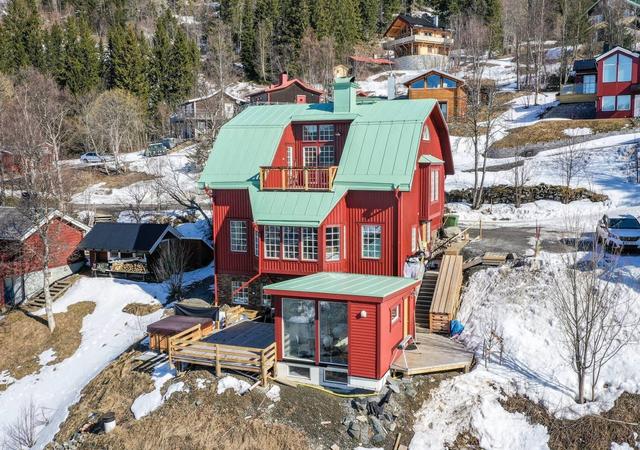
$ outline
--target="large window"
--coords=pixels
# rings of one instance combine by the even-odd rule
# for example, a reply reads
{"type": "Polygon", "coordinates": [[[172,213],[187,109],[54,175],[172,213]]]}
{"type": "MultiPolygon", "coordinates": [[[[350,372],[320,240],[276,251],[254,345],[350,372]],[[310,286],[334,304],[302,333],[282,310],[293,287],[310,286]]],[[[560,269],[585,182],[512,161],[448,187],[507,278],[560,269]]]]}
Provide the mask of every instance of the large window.
{"type": "Polygon", "coordinates": [[[280,227],[274,226],[265,226],[264,231],[264,238],[265,258],[280,258],[281,234],[280,227]]]}
{"type": "Polygon", "coordinates": [[[319,140],[324,141],[332,141],[334,138],[334,125],[330,124],[319,125],[319,140]]]}
{"type": "Polygon", "coordinates": [[[325,145],[320,148],[319,159],[319,165],[322,167],[327,167],[335,165],[335,153],[333,145],[325,145]]]}
{"type": "Polygon", "coordinates": [[[602,111],[615,111],[616,107],[616,97],[614,96],[603,96],[602,99],[602,111]]]}
{"type": "Polygon", "coordinates": [[[382,225],[362,225],[361,232],[361,243],[362,245],[361,254],[363,258],[378,259],[381,257],[381,237],[382,225]]]}
{"type": "Polygon", "coordinates": [[[246,221],[232,220],[230,222],[231,246],[231,252],[247,252],[247,226],[246,221]]]}
{"type": "Polygon", "coordinates": [[[629,95],[621,95],[617,97],[617,110],[622,111],[629,111],[631,108],[631,96],[629,95]]]}
{"type": "Polygon", "coordinates": [[[311,300],[285,299],[282,302],[283,334],[283,353],[285,358],[289,358],[315,361],[315,338],[316,334],[315,325],[315,302],[311,300]]]}
{"type": "Polygon", "coordinates": [[[305,227],[301,229],[301,234],[302,238],[301,242],[302,246],[302,259],[305,260],[314,260],[314,261],[318,259],[318,234],[316,228],[305,227]]]}
{"type": "Polygon", "coordinates": [[[603,82],[616,82],[617,62],[617,55],[614,55],[604,60],[603,65],[603,82]]]}
{"type": "Polygon", "coordinates": [[[441,77],[438,75],[431,75],[427,77],[427,88],[431,89],[440,88],[441,86],[441,77]]]}
{"type": "Polygon", "coordinates": [[[586,75],[583,79],[583,93],[586,94],[595,94],[596,92],[596,76],[594,75],[586,75]]]}
{"type": "Polygon", "coordinates": [[[603,82],[626,82],[631,81],[632,75],[632,59],[626,55],[616,54],[605,59],[603,63],[603,82]]]}
{"type": "Polygon", "coordinates": [[[318,167],[318,154],[317,147],[313,146],[311,147],[303,147],[303,165],[306,167],[318,167]]]}
{"type": "Polygon", "coordinates": [[[454,80],[447,78],[443,78],[443,87],[448,88],[456,88],[457,86],[457,82],[454,80]]]}
{"type": "Polygon", "coordinates": [[[236,304],[248,304],[248,288],[243,286],[243,281],[231,281],[232,295],[232,302],[236,304]]]}
{"type": "Polygon", "coordinates": [[[324,363],[346,365],[348,361],[348,338],[347,315],[347,303],[343,302],[339,302],[319,301],[319,308],[320,356],[320,362],[324,363]]]}
{"type": "Polygon", "coordinates": [[[620,82],[626,82],[631,81],[632,61],[630,57],[620,54],[618,57],[618,61],[617,80],[620,82]]]}
{"type": "Polygon", "coordinates": [[[439,188],[440,184],[439,179],[439,171],[436,169],[432,169],[431,172],[431,185],[430,198],[431,202],[436,202],[439,198],[439,188]]]}
{"type": "Polygon", "coordinates": [[[411,88],[416,89],[421,89],[425,87],[425,82],[424,78],[422,78],[420,79],[415,81],[411,84],[411,88]]]}
{"type": "Polygon", "coordinates": [[[306,141],[316,141],[318,137],[318,127],[315,125],[304,125],[303,128],[303,140],[306,141]]]}
{"type": "Polygon", "coordinates": [[[331,226],[326,228],[325,233],[325,259],[328,261],[335,261],[340,260],[340,226],[331,226]]]}
{"type": "Polygon", "coordinates": [[[283,255],[284,259],[299,259],[299,252],[300,240],[299,229],[296,227],[283,227],[283,255]]]}

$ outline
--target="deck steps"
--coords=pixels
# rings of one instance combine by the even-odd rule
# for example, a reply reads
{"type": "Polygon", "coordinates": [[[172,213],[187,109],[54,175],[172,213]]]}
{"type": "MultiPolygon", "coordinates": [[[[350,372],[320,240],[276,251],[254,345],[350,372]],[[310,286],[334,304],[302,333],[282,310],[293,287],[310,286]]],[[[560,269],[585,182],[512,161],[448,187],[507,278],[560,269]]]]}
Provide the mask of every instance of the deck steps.
{"type": "Polygon", "coordinates": [[[427,329],[429,325],[429,313],[433,297],[438,276],[438,272],[434,271],[425,271],[416,302],[416,327],[421,327],[427,329]]]}
{"type": "MultiPolygon", "coordinates": [[[[51,284],[49,289],[50,291],[52,302],[60,298],[77,280],[81,276],[77,274],[73,274],[58,280],[51,284]]],[[[24,308],[29,311],[34,311],[45,307],[45,298],[44,289],[37,294],[28,299],[24,304],[24,308]]]]}

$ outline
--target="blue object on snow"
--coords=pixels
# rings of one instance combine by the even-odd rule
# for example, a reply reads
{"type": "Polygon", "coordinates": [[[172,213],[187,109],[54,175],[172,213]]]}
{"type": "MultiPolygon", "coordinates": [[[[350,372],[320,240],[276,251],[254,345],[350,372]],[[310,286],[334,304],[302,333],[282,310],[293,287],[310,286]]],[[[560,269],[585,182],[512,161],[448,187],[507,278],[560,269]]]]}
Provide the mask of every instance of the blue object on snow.
{"type": "Polygon", "coordinates": [[[456,336],[460,334],[461,334],[464,329],[464,327],[459,320],[452,320],[450,323],[450,332],[452,336],[456,336]]]}

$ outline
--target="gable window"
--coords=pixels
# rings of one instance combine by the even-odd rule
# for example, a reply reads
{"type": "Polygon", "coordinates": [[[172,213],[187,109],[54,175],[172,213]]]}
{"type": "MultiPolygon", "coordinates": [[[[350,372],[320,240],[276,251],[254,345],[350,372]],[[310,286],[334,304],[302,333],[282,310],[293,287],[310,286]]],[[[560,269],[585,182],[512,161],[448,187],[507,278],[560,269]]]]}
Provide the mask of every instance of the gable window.
{"type": "Polygon", "coordinates": [[[247,226],[246,221],[232,220],[230,222],[231,248],[231,252],[247,252],[247,226]]]}
{"type": "Polygon", "coordinates": [[[264,238],[265,258],[280,258],[280,250],[281,244],[280,240],[281,236],[280,231],[280,227],[276,226],[265,226],[264,231],[264,238]]]}
{"type": "Polygon", "coordinates": [[[596,92],[596,76],[594,75],[585,75],[583,79],[583,93],[586,94],[595,94],[596,92]]]}
{"type": "Polygon", "coordinates": [[[314,261],[318,259],[318,234],[316,228],[306,227],[302,227],[301,232],[302,260],[310,260],[314,261]]]}
{"type": "Polygon", "coordinates": [[[615,54],[605,59],[603,63],[603,82],[627,82],[631,81],[632,75],[632,59],[628,56],[621,54],[615,54]]]}
{"type": "Polygon", "coordinates": [[[258,230],[254,230],[254,254],[257,258],[259,255],[259,232],[258,230]]]}
{"type": "Polygon", "coordinates": [[[617,55],[614,55],[604,60],[603,65],[603,82],[616,82],[617,62],[617,55]]]}
{"type": "Polygon", "coordinates": [[[248,287],[242,287],[243,283],[242,281],[231,281],[232,295],[232,302],[236,304],[248,304],[248,287]]]}
{"type": "Polygon", "coordinates": [[[295,227],[283,227],[283,255],[284,259],[299,259],[299,246],[300,240],[299,229],[295,227]]]}
{"type": "Polygon", "coordinates": [[[455,88],[457,87],[457,83],[455,80],[447,78],[443,78],[443,87],[446,88],[455,88]]]}
{"type": "Polygon", "coordinates": [[[620,54],[618,58],[617,80],[620,82],[626,82],[631,81],[632,61],[630,57],[620,54]]]}
{"type": "Polygon", "coordinates": [[[614,96],[603,96],[602,99],[602,111],[615,111],[616,107],[616,97],[614,96]]]}
{"type": "Polygon", "coordinates": [[[361,254],[362,258],[373,259],[381,259],[381,235],[382,225],[362,225],[361,232],[361,254]]]}
{"type": "Polygon", "coordinates": [[[631,108],[631,96],[629,95],[621,95],[617,97],[617,110],[622,111],[629,111],[631,108]]]}
{"type": "Polygon", "coordinates": [[[324,141],[330,141],[334,140],[335,131],[334,130],[334,125],[332,124],[325,124],[319,126],[319,140],[324,141]]]}
{"type": "Polygon", "coordinates": [[[439,198],[439,171],[436,169],[432,169],[431,172],[431,185],[430,198],[431,202],[436,202],[439,198]]]}
{"type": "Polygon", "coordinates": [[[327,167],[331,166],[335,164],[335,153],[333,145],[325,145],[320,148],[319,157],[319,165],[322,167],[327,167]]]}
{"type": "Polygon", "coordinates": [[[430,133],[429,126],[425,124],[423,128],[422,135],[422,140],[425,141],[429,141],[430,139],[430,133]]]}
{"type": "Polygon", "coordinates": [[[304,125],[303,128],[303,140],[306,141],[316,141],[318,138],[318,127],[315,125],[304,125]]]}
{"type": "Polygon", "coordinates": [[[325,233],[325,257],[326,261],[335,261],[340,260],[340,226],[331,226],[326,228],[325,233]]]}
{"type": "Polygon", "coordinates": [[[429,75],[427,78],[427,88],[432,89],[440,88],[441,86],[441,77],[438,75],[429,75]]]}
{"type": "Polygon", "coordinates": [[[416,89],[421,89],[425,87],[425,82],[424,78],[422,78],[420,79],[415,81],[411,84],[411,88],[416,89]]]}

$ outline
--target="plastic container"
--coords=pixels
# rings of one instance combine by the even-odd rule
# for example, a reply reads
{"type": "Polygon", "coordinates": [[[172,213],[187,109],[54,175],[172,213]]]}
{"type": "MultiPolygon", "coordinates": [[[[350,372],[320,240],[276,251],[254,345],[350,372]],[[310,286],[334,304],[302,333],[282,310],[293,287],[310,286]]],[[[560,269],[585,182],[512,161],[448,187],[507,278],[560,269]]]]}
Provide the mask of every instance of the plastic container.
{"type": "Polygon", "coordinates": [[[109,433],[115,429],[116,425],[115,413],[111,412],[110,412],[103,414],[102,419],[103,429],[105,433],[109,433]]]}
{"type": "Polygon", "coordinates": [[[456,214],[445,214],[443,218],[444,222],[444,228],[453,227],[457,227],[459,222],[459,216],[456,214]]]}

